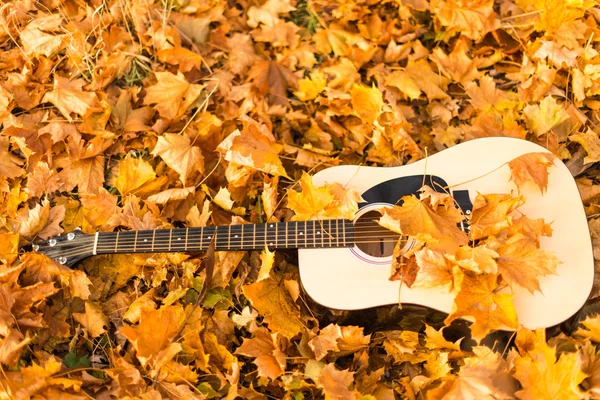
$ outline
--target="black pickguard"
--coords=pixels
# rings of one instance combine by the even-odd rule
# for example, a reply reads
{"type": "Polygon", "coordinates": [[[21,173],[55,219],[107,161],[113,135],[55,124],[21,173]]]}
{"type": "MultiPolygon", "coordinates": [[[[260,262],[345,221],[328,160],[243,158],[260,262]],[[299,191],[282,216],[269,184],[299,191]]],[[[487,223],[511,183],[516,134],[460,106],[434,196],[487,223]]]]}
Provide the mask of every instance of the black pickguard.
{"type": "MultiPolygon", "coordinates": [[[[404,196],[414,194],[418,194],[418,191],[424,184],[429,186],[434,190],[438,192],[446,192],[445,188],[448,186],[445,180],[437,176],[429,175],[412,175],[393,179],[377,184],[362,194],[363,199],[365,199],[364,203],[359,204],[359,208],[369,204],[382,202],[397,205],[401,205],[400,199],[404,196]]],[[[467,190],[458,190],[451,193],[459,205],[463,212],[471,211],[473,206],[470,200],[467,190]]]]}

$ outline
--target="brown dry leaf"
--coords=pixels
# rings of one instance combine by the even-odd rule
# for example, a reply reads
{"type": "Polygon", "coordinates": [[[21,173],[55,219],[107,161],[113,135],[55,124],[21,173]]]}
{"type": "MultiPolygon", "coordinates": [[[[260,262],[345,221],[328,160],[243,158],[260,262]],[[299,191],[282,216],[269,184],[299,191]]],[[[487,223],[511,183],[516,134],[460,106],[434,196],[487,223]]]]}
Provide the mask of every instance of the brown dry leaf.
{"type": "Polygon", "coordinates": [[[561,263],[555,255],[549,251],[539,249],[534,241],[520,234],[511,237],[504,242],[491,239],[487,241],[488,246],[498,253],[498,257],[496,260],[499,272],[506,281],[511,285],[518,285],[524,287],[533,294],[536,290],[540,291],[538,277],[550,274],[554,274],[558,265],[561,263]]]}
{"type": "Polygon", "coordinates": [[[395,87],[412,99],[416,99],[420,96],[421,92],[425,93],[430,101],[437,99],[447,99],[448,97],[445,91],[448,81],[445,77],[433,72],[428,62],[420,60],[409,64],[404,71],[396,71],[391,73],[386,79],[386,85],[395,87]]]}
{"type": "Polygon", "coordinates": [[[519,327],[517,316],[513,303],[513,294],[501,293],[497,283],[497,276],[492,274],[484,274],[476,275],[470,272],[466,272],[458,276],[456,285],[459,289],[455,299],[452,311],[444,322],[448,324],[458,318],[469,316],[476,320],[471,327],[472,337],[478,342],[484,338],[490,332],[498,329],[509,328],[515,329],[519,327]]]}
{"type": "Polygon", "coordinates": [[[330,351],[339,351],[338,341],[342,336],[342,331],[340,326],[336,324],[331,324],[319,330],[319,334],[311,339],[308,344],[315,354],[315,358],[318,362],[325,357],[330,351]]]}
{"type": "Polygon", "coordinates": [[[580,323],[586,328],[584,329],[580,327],[575,333],[576,335],[588,338],[593,342],[600,343],[600,315],[592,315],[594,316],[589,316],[583,321],[580,323]]]}
{"type": "Polygon", "coordinates": [[[248,285],[243,287],[243,293],[250,301],[252,305],[258,312],[264,316],[266,322],[271,330],[276,331],[288,338],[291,338],[305,329],[300,319],[300,313],[298,307],[295,303],[277,275],[272,275],[263,281],[248,285]]]}
{"type": "Polygon", "coordinates": [[[405,243],[402,239],[399,239],[394,248],[392,258],[391,273],[389,279],[390,281],[400,280],[405,285],[410,288],[415,281],[419,270],[419,267],[414,256],[410,256],[403,254],[405,243]]]}
{"type": "Polygon", "coordinates": [[[437,21],[447,29],[445,36],[450,37],[457,33],[465,36],[471,39],[478,40],[482,39],[487,33],[495,30],[500,27],[500,22],[493,8],[494,4],[494,0],[479,0],[464,2],[457,0],[433,0],[431,3],[431,9],[437,21]]]}
{"type": "Polygon", "coordinates": [[[537,105],[529,105],[524,108],[523,112],[526,118],[527,125],[538,137],[549,132],[552,128],[569,119],[569,115],[562,105],[559,105],[552,96],[547,96],[537,105]]]}
{"type": "Polygon", "coordinates": [[[9,138],[2,136],[0,139],[0,176],[4,176],[8,178],[15,178],[21,176],[25,171],[20,167],[23,163],[21,159],[12,154],[9,150],[10,143],[9,138]]]}
{"type": "Polygon", "coordinates": [[[585,133],[581,133],[575,134],[569,136],[569,140],[579,143],[585,150],[587,154],[584,160],[584,164],[587,164],[600,161],[600,139],[597,133],[590,129],[588,129],[585,133]]]}
{"type": "Polygon", "coordinates": [[[554,164],[555,157],[552,153],[528,153],[511,160],[508,165],[509,165],[511,172],[511,178],[520,190],[523,188],[526,182],[531,181],[537,185],[541,190],[542,194],[546,191],[548,183],[548,168],[554,164]]]}
{"type": "Polygon", "coordinates": [[[174,48],[160,50],[157,54],[158,57],[161,62],[174,65],[178,65],[179,71],[183,73],[191,71],[193,68],[200,69],[203,62],[203,57],[199,54],[182,47],[172,47],[174,48]]]}
{"type": "Polygon", "coordinates": [[[155,104],[154,107],[162,117],[169,119],[175,119],[181,117],[196,100],[202,91],[203,85],[190,84],[180,72],[176,75],[169,72],[156,72],[155,75],[157,80],[156,84],[147,88],[143,104],[148,105],[155,104]]]}
{"type": "Polygon", "coordinates": [[[83,326],[89,333],[92,337],[96,337],[100,336],[106,332],[106,328],[109,327],[109,319],[103,312],[100,306],[97,304],[89,302],[85,302],[85,313],[73,313],[73,318],[83,326]]]}
{"type": "Polygon", "coordinates": [[[448,208],[440,206],[433,208],[423,201],[420,201],[414,196],[406,196],[402,198],[403,204],[399,207],[385,208],[382,217],[377,221],[381,226],[398,233],[415,237],[419,236],[425,239],[432,240],[442,240],[449,239],[460,245],[466,244],[468,241],[466,234],[456,226],[465,218],[459,210],[453,207],[448,208]]]}
{"type": "Polygon", "coordinates": [[[478,273],[485,273],[498,274],[498,268],[496,260],[499,256],[496,252],[488,247],[484,244],[476,247],[464,246],[459,247],[454,255],[446,254],[445,257],[457,265],[465,269],[478,273]]]}
{"type": "Polygon", "coordinates": [[[31,239],[37,236],[42,239],[47,239],[58,234],[64,232],[60,225],[65,216],[65,206],[59,205],[51,208],[48,200],[44,199],[41,204],[37,204],[33,209],[27,211],[27,213],[22,215],[21,223],[18,229],[19,234],[27,238],[31,239]]]}
{"type": "Polygon", "coordinates": [[[250,79],[252,79],[254,85],[260,94],[264,96],[270,106],[278,105],[281,106],[288,106],[288,97],[287,92],[288,88],[298,89],[297,78],[293,75],[291,71],[281,64],[273,61],[259,61],[255,63],[250,72],[250,79]]]}
{"type": "Polygon", "coordinates": [[[518,197],[513,197],[509,194],[490,194],[486,195],[478,194],[473,204],[473,208],[470,220],[470,239],[475,240],[500,233],[502,230],[506,229],[510,226],[513,219],[509,214],[524,203],[524,198],[520,196],[518,197]]]}
{"type": "Polygon", "coordinates": [[[161,157],[169,167],[176,171],[180,176],[183,185],[187,185],[187,179],[197,171],[204,174],[204,158],[201,150],[198,146],[193,146],[188,136],[184,135],[166,133],[158,138],[156,145],[152,151],[152,155],[161,157]]]}

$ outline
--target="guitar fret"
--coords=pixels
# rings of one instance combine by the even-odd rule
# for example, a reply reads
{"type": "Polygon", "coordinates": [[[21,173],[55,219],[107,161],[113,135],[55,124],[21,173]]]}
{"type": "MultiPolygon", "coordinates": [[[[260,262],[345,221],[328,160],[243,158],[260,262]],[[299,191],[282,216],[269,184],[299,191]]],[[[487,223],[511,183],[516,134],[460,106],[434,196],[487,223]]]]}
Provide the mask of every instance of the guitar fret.
{"type": "Polygon", "coordinates": [[[286,222],[285,225],[285,247],[288,248],[288,230],[289,222],[286,222]]]}
{"type": "Polygon", "coordinates": [[[244,247],[244,233],[245,225],[241,225],[240,234],[240,249],[243,249],[244,247]]]}
{"type": "Polygon", "coordinates": [[[256,249],[256,224],[254,224],[253,227],[253,244],[252,248],[255,249],[256,249]]]}
{"type": "Polygon", "coordinates": [[[345,220],[342,220],[343,236],[343,244],[345,248],[346,244],[346,233],[345,229],[346,223],[345,225],[345,220]]]}
{"type": "Polygon", "coordinates": [[[228,227],[227,243],[227,247],[230,248],[231,248],[231,242],[230,244],[231,238],[231,223],[228,227]]]}
{"type": "Polygon", "coordinates": [[[324,232],[322,232],[324,229],[324,225],[323,221],[320,221],[320,231],[321,243],[321,247],[325,247],[324,243],[324,239],[325,235],[324,232]]]}
{"type": "Polygon", "coordinates": [[[119,233],[121,232],[117,231],[116,235],[115,246],[114,252],[117,253],[118,249],[118,243],[119,233]]]}
{"type": "Polygon", "coordinates": [[[275,245],[277,248],[279,244],[278,241],[278,224],[273,225],[275,226],[275,245]]]}
{"type": "Polygon", "coordinates": [[[139,231],[136,230],[135,232],[134,243],[133,252],[135,253],[137,249],[137,245],[138,233],[139,231]]]}
{"type": "Polygon", "coordinates": [[[312,221],[313,229],[312,233],[313,241],[313,247],[316,247],[316,235],[315,220],[312,221]]]}
{"type": "Polygon", "coordinates": [[[201,227],[200,230],[200,241],[199,248],[201,252],[203,249],[203,244],[204,232],[204,228],[201,227]]]}
{"type": "Polygon", "coordinates": [[[188,238],[189,228],[186,228],[185,243],[185,249],[183,250],[187,251],[188,249],[188,238]]]}
{"type": "Polygon", "coordinates": [[[306,229],[308,224],[306,223],[308,222],[304,221],[304,228],[303,232],[304,240],[304,247],[306,248],[308,247],[307,238],[308,236],[307,229],[306,229]]]}
{"type": "Polygon", "coordinates": [[[295,247],[297,248],[299,243],[298,242],[298,221],[295,221],[295,240],[296,244],[295,242],[295,247]]]}
{"type": "Polygon", "coordinates": [[[328,229],[329,245],[330,249],[332,246],[332,235],[331,220],[328,220],[328,229]]]}

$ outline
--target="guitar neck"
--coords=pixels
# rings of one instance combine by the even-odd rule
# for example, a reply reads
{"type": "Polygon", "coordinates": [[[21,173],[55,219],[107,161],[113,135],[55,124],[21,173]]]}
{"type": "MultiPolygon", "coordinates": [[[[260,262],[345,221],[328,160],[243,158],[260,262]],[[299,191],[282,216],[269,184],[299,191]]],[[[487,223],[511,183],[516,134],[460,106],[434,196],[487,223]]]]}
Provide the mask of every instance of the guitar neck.
{"type": "Polygon", "coordinates": [[[339,219],[316,221],[300,221],[260,224],[249,224],[192,228],[182,228],[115,232],[98,232],[94,239],[93,254],[166,252],[206,251],[214,237],[215,241],[215,250],[219,251],[230,250],[253,250],[268,247],[272,249],[316,248],[351,247],[354,243],[354,227],[352,221],[339,219]]]}

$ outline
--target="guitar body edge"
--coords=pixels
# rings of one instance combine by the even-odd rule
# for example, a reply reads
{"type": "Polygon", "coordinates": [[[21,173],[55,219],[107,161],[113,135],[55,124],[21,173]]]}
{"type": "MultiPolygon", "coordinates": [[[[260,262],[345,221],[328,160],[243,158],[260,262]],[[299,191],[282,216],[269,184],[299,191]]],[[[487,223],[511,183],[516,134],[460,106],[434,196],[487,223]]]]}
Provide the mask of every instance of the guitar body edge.
{"type": "MultiPolygon", "coordinates": [[[[553,251],[562,262],[557,269],[557,274],[540,277],[541,292],[532,295],[525,289],[518,287],[514,289],[514,302],[520,324],[531,329],[552,326],[572,316],[586,301],[592,286],[594,274],[592,248],[586,217],[575,181],[566,167],[559,159],[550,170],[548,189],[543,196],[537,186],[529,185],[522,192],[527,201],[519,210],[532,219],[543,218],[554,228],[553,236],[540,238],[541,248],[553,251]]],[[[387,168],[355,166],[343,166],[328,168],[316,174],[313,179],[315,185],[337,182],[362,193],[379,184],[402,177],[417,175],[433,175],[447,182],[452,191],[467,190],[472,202],[478,193],[517,193],[517,188],[510,180],[510,170],[507,163],[520,155],[532,152],[548,152],[544,148],[528,141],[509,138],[485,138],[466,142],[409,165],[387,168]]],[[[418,304],[448,313],[452,310],[454,293],[446,293],[437,288],[428,289],[400,287],[399,281],[389,281],[391,258],[376,258],[361,255],[357,248],[338,248],[334,249],[299,249],[300,276],[305,290],[317,303],[336,309],[355,310],[397,303],[418,304]]]]}

